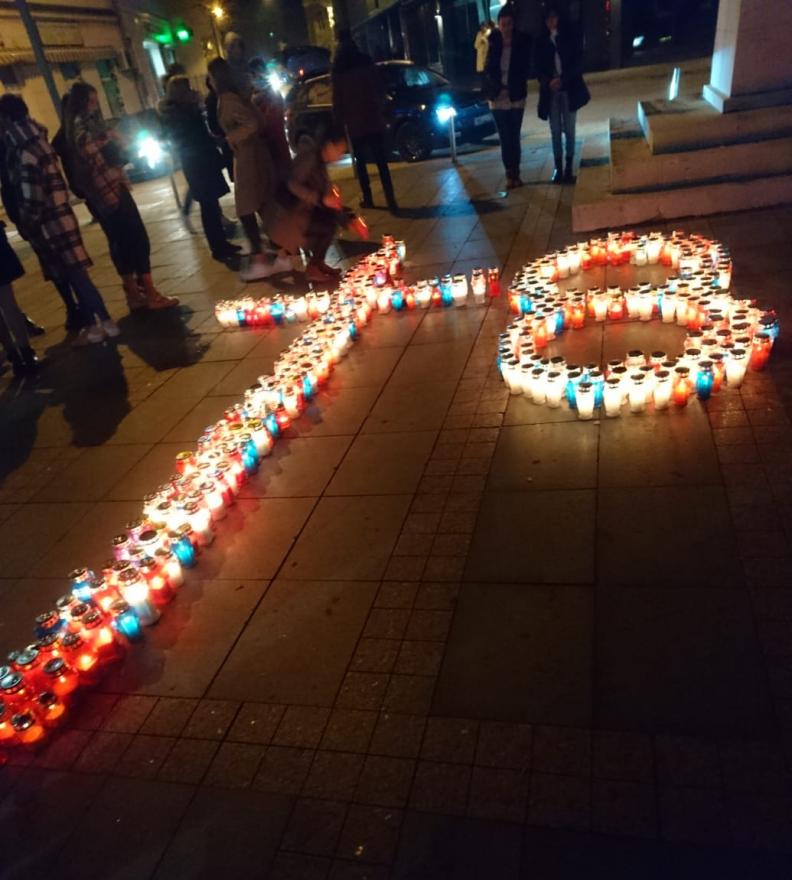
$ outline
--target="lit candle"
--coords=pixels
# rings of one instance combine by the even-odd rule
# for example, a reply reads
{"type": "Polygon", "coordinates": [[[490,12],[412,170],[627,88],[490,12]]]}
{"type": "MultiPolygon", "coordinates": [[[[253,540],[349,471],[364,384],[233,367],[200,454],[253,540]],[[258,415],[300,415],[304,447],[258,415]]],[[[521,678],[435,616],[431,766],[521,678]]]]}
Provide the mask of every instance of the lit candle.
{"type": "Polygon", "coordinates": [[[764,369],[769,359],[772,347],[773,340],[768,333],[760,332],[755,335],[752,342],[750,360],[749,365],[752,370],[759,371],[764,369]]]}
{"type": "Polygon", "coordinates": [[[189,568],[194,566],[197,561],[197,556],[196,549],[192,541],[192,531],[189,523],[183,523],[179,526],[170,532],[169,536],[171,543],[171,548],[181,566],[189,568]]]}
{"type": "Polygon", "coordinates": [[[531,396],[534,403],[540,405],[545,403],[546,399],[545,372],[544,367],[536,367],[531,370],[531,396]]]}
{"type": "Polygon", "coordinates": [[[621,379],[617,376],[610,376],[606,379],[603,398],[605,413],[607,417],[615,417],[620,415],[621,408],[623,401],[623,393],[621,387],[621,379]]]}
{"type": "Polygon", "coordinates": [[[674,404],[678,407],[686,407],[692,390],[692,382],[690,378],[690,369],[685,366],[679,366],[675,368],[672,391],[672,399],[674,404]]]}
{"type": "Polygon", "coordinates": [[[96,653],[80,634],[75,632],[66,634],[61,641],[61,647],[64,659],[73,668],[77,670],[81,685],[93,685],[99,680],[100,670],[96,653]]]}
{"type": "Polygon", "coordinates": [[[56,610],[50,610],[37,616],[35,620],[35,633],[38,638],[59,632],[64,625],[64,621],[56,610]]]}
{"type": "Polygon", "coordinates": [[[564,395],[564,387],[565,385],[563,373],[557,370],[552,370],[546,374],[545,383],[547,405],[552,408],[558,408],[564,395]]]}
{"type": "Polygon", "coordinates": [[[696,393],[700,400],[708,400],[712,393],[714,384],[714,373],[712,361],[705,359],[699,360],[695,383],[696,393]]]}
{"type": "Polygon", "coordinates": [[[602,291],[598,291],[594,298],[594,317],[596,322],[602,322],[606,320],[608,309],[608,294],[602,291]]]}
{"type": "Polygon", "coordinates": [[[32,711],[26,710],[14,715],[11,720],[11,724],[16,734],[16,743],[30,749],[36,749],[44,742],[46,735],[43,725],[38,720],[32,711]]]}
{"type": "Polygon", "coordinates": [[[54,729],[61,726],[66,719],[67,711],[65,702],[55,694],[51,692],[43,692],[37,696],[34,702],[34,711],[46,729],[54,729]]]}
{"type": "Polygon", "coordinates": [[[630,409],[634,414],[645,411],[646,399],[645,376],[642,372],[635,372],[630,375],[630,386],[628,392],[628,397],[630,409]]]}
{"type": "Polygon", "coordinates": [[[578,383],[576,393],[576,400],[578,413],[578,417],[585,420],[593,418],[594,408],[594,391],[592,383],[588,381],[582,381],[578,383]]]}
{"type": "Polygon", "coordinates": [[[646,358],[644,352],[639,350],[630,350],[627,354],[625,365],[628,369],[635,369],[646,364],[646,358]]]}
{"type": "Polygon", "coordinates": [[[726,363],[726,378],[729,386],[735,388],[739,388],[743,382],[747,371],[748,361],[747,350],[743,348],[738,348],[734,347],[731,351],[728,359],[726,363]]]}
{"type": "Polygon", "coordinates": [[[657,298],[649,291],[642,290],[639,295],[638,311],[640,320],[646,322],[651,320],[653,312],[654,304],[657,298]]]}
{"type": "Polygon", "coordinates": [[[660,410],[667,409],[670,403],[672,386],[671,383],[671,373],[666,369],[659,369],[655,375],[655,381],[653,395],[654,405],[656,410],[660,410]]]}
{"type": "Polygon", "coordinates": [[[117,599],[110,607],[110,612],[112,616],[112,625],[117,632],[129,641],[133,642],[141,640],[143,636],[141,623],[137,615],[125,599],[117,599]]]}
{"type": "Polygon", "coordinates": [[[151,601],[149,588],[146,582],[137,570],[129,569],[121,574],[119,587],[123,598],[128,604],[142,625],[147,626],[154,624],[160,618],[160,612],[151,601]]]}
{"type": "Polygon", "coordinates": [[[50,660],[43,667],[43,685],[46,689],[61,697],[66,697],[75,691],[80,684],[78,672],[67,664],[63,658],[58,657],[50,660]]]}

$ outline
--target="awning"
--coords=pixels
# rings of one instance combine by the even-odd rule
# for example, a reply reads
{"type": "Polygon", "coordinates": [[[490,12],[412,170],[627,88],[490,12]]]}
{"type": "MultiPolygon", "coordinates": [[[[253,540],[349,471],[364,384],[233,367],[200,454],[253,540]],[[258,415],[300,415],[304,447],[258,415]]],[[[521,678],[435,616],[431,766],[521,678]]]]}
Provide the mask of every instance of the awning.
{"type": "MultiPolygon", "coordinates": [[[[62,47],[44,47],[46,60],[51,63],[69,63],[107,59],[116,59],[119,50],[113,47],[106,46],[92,47],[79,46],[71,47],[62,47]]],[[[16,64],[36,64],[32,48],[21,48],[19,49],[0,49],[0,66],[6,66],[16,64]]]]}

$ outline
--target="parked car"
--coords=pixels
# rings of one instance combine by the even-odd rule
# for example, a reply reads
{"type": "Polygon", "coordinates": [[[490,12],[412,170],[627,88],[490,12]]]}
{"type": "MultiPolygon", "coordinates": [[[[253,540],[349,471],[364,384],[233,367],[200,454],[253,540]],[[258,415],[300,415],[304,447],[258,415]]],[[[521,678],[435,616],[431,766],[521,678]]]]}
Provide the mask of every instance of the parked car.
{"type": "Polygon", "coordinates": [[[127,164],[125,166],[129,179],[134,182],[160,177],[170,173],[174,167],[174,161],[168,144],[163,134],[159,117],[156,110],[149,109],[110,120],[108,124],[122,135],[124,147],[123,154],[127,164]]]}
{"type": "Polygon", "coordinates": [[[288,47],[280,52],[280,62],[293,81],[319,76],[329,72],[331,63],[331,54],[329,49],[322,47],[309,45],[288,47]]]}
{"type": "MultiPolygon", "coordinates": [[[[448,118],[453,115],[458,143],[480,142],[496,132],[494,120],[486,102],[478,92],[455,86],[444,77],[428,68],[405,61],[387,61],[376,64],[377,73],[381,77],[387,97],[386,112],[386,133],[389,149],[399,154],[404,161],[413,162],[428,159],[434,149],[449,145],[448,118]]],[[[332,118],[332,86],[330,74],[310,79],[293,87],[286,100],[286,116],[289,139],[293,147],[304,142],[314,142],[332,118]]]]}

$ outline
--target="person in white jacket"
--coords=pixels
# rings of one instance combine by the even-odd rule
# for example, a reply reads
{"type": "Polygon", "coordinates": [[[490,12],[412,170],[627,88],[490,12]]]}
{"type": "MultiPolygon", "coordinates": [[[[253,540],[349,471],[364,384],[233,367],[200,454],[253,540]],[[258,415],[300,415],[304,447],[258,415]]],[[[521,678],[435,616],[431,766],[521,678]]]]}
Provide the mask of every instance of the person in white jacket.
{"type": "Polygon", "coordinates": [[[476,54],[476,73],[481,74],[484,70],[489,44],[489,37],[491,32],[495,25],[493,21],[490,20],[482,23],[474,39],[474,47],[476,54]]]}

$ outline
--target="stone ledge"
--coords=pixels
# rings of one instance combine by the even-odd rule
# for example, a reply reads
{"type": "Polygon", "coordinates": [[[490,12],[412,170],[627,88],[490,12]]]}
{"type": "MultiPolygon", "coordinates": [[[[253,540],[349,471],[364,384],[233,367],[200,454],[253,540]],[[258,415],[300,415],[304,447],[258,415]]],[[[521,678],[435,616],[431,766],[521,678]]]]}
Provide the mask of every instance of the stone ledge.
{"type": "Polygon", "coordinates": [[[610,193],[610,167],[602,166],[580,168],[572,208],[572,228],[577,232],[594,230],[608,227],[621,228],[649,221],[663,222],[668,219],[690,216],[699,216],[764,207],[792,202],[792,174],[756,178],[745,181],[736,181],[635,193],[610,193]]]}
{"type": "Polygon", "coordinates": [[[612,137],[610,141],[611,168],[610,189],[613,193],[624,193],[726,182],[730,180],[764,177],[792,173],[792,138],[783,138],[682,152],[653,154],[643,137],[612,137]]]}
{"type": "Polygon", "coordinates": [[[704,148],[765,140],[792,136],[792,104],[783,106],[721,114],[702,99],[673,101],[638,101],[638,120],[652,153],[657,154],[689,151],[704,148]]]}

